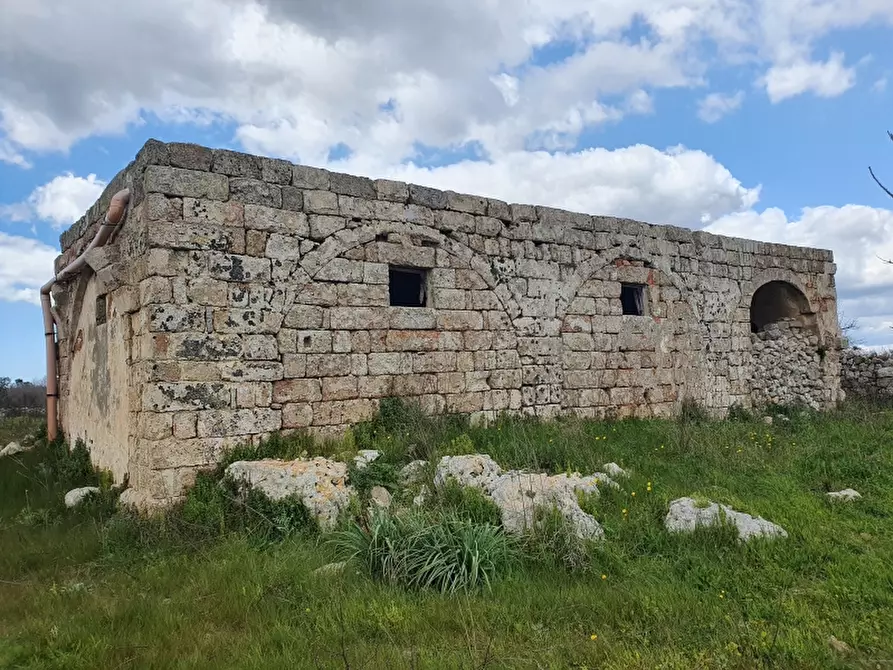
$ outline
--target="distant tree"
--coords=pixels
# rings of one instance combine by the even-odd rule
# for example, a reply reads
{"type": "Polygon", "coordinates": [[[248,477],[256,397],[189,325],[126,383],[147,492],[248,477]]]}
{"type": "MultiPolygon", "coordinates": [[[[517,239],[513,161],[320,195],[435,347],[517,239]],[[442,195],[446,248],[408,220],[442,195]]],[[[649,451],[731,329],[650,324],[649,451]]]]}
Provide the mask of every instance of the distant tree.
{"type": "MultiPolygon", "coordinates": [[[[870,165],[869,167],[869,172],[872,178],[879,187],[891,198],[893,198],[893,192],[881,182],[875,174],[870,165]]],[[[887,130],[887,134],[890,140],[893,141],[893,132],[887,130]]],[[[893,260],[881,258],[884,263],[893,264],[893,260]]]]}

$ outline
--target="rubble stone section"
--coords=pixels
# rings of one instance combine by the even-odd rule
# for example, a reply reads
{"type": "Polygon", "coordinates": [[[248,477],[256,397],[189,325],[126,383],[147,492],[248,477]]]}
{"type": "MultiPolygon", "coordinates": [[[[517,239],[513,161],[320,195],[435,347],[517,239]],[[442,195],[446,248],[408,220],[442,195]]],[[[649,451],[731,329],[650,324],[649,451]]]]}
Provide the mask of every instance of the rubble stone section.
{"type": "Polygon", "coordinates": [[[754,357],[752,388],[754,404],[761,405],[807,406],[817,410],[823,408],[825,397],[825,381],[823,374],[823,358],[828,353],[819,347],[819,337],[792,320],[783,320],[769,325],[762,331],[752,335],[752,349],[754,357]]]}
{"type": "Polygon", "coordinates": [[[833,407],[839,394],[835,269],[831,252],[727,238],[685,229],[501,201],[386,180],[372,180],[229,151],[150,140],[81,221],[64,233],[57,270],[77,256],[92,238],[114,192],[125,186],[133,192],[132,205],[117,237],[88,260],[92,271],[54,291],[63,324],[60,343],[62,429],[84,431],[95,422],[105,428],[83,436],[144,499],[159,503],[180,497],[198,469],[214,463],[225,448],[289,428],[333,433],[375,414],[380,398],[396,395],[413,399],[429,412],[456,412],[490,419],[500,412],[519,412],[546,418],[568,413],[585,417],[670,416],[689,400],[720,416],[736,402],[748,408],[764,396],[751,392],[761,355],[751,338],[751,296],[768,282],[787,282],[804,296],[824,358],[791,370],[821,407],[833,407]],[[394,268],[423,274],[422,306],[393,306],[390,283],[394,268]],[[124,350],[84,345],[101,330],[123,343],[124,350]],[[71,397],[71,370],[99,370],[71,397]],[[102,322],[85,329],[81,322],[99,316],[98,300],[105,301],[102,322]]]}
{"type": "Polygon", "coordinates": [[[845,392],[858,397],[873,399],[883,399],[893,397],[893,352],[872,352],[853,349],[846,349],[841,354],[841,382],[845,392]]]}

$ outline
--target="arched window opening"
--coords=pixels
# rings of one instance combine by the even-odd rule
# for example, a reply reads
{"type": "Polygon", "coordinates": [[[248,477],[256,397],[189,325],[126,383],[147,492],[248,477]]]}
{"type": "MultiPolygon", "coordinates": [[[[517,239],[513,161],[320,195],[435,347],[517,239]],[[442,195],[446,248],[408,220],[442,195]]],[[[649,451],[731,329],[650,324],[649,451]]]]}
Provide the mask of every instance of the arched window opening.
{"type": "Polygon", "coordinates": [[[808,300],[800,290],[788,282],[780,281],[770,281],[759,288],[752,297],[750,312],[751,331],[755,333],[762,332],[768,325],[785,321],[792,322],[797,326],[809,328],[815,326],[815,315],[811,312],[808,300]]]}

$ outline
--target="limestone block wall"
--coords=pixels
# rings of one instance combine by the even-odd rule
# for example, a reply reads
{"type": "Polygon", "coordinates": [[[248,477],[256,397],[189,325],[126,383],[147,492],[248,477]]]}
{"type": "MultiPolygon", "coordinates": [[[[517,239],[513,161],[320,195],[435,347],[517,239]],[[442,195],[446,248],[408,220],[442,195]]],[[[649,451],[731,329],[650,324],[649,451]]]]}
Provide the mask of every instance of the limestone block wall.
{"type": "MultiPolygon", "coordinates": [[[[549,418],[566,412],[586,416],[669,416],[687,399],[721,415],[735,402],[748,407],[762,397],[751,390],[764,353],[752,339],[754,293],[782,286],[791,294],[770,304],[796,310],[813,325],[816,340],[802,340],[801,347],[827,350],[817,367],[822,389],[808,387],[818,405],[832,407],[840,392],[834,263],[830,252],[732,239],[684,229],[500,201],[385,180],[373,180],[222,150],[150,141],[115,183],[131,184],[135,198],[105,273],[115,278],[103,291],[126,324],[128,442],[125,460],[131,484],[153,502],[178,497],[198,469],[214,462],[224,448],[286,428],[331,432],[372,416],[383,396],[411,397],[431,412],[458,412],[490,417],[507,410],[549,418]]],[[[85,422],[73,400],[72,365],[67,353],[62,424],[68,434],[85,422]]],[[[63,237],[63,257],[72,257],[90,238],[99,207],[63,237]]],[[[61,295],[73,323],[93,308],[61,295]]]]}
{"type": "Polygon", "coordinates": [[[783,320],[769,325],[764,331],[752,335],[752,345],[754,353],[754,371],[752,383],[754,405],[803,405],[820,410],[825,404],[825,379],[823,379],[822,360],[827,353],[820,349],[818,335],[792,320],[783,320]]]}
{"type": "Polygon", "coordinates": [[[855,349],[845,349],[841,354],[841,380],[844,391],[857,397],[877,399],[893,398],[893,352],[872,352],[855,349]]]}

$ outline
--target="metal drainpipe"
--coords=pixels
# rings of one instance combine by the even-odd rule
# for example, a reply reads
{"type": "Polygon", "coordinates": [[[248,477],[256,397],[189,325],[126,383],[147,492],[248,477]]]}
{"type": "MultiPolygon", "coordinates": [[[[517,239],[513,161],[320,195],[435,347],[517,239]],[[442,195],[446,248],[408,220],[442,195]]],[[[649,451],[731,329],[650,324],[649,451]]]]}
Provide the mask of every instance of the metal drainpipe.
{"type": "Polygon", "coordinates": [[[58,419],[57,412],[58,396],[57,344],[55,335],[57,330],[61,333],[61,322],[52,304],[50,292],[53,286],[58,282],[72,278],[80,272],[86,264],[86,256],[88,252],[105,244],[122,219],[130,199],[130,190],[122,189],[113,196],[103,222],[93,239],[82,253],[41,288],[40,295],[43,316],[46,356],[47,382],[46,394],[47,430],[48,440],[52,442],[58,437],[58,419]]]}

